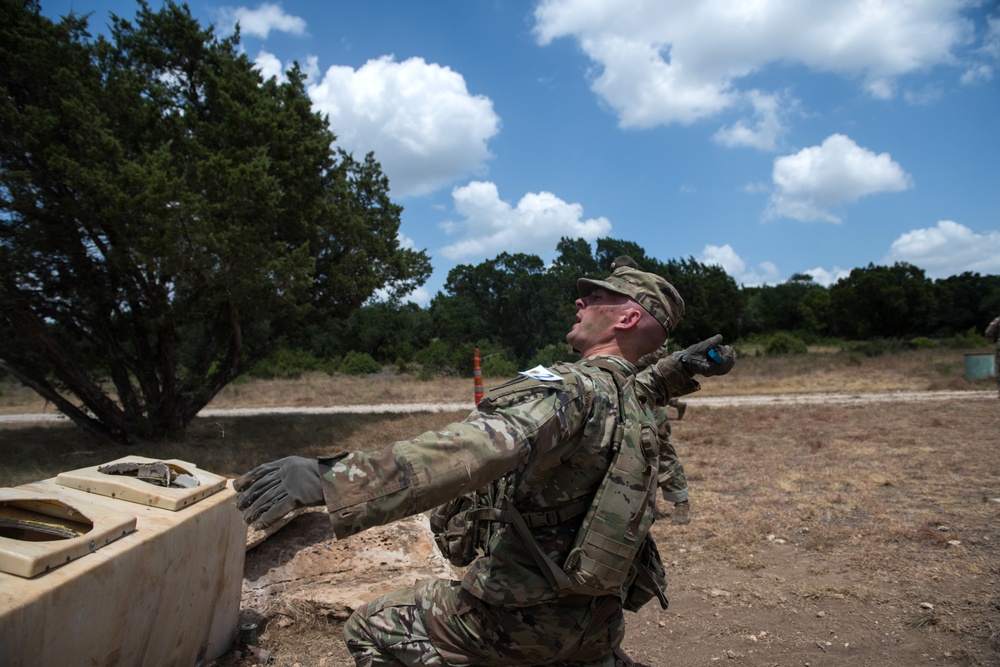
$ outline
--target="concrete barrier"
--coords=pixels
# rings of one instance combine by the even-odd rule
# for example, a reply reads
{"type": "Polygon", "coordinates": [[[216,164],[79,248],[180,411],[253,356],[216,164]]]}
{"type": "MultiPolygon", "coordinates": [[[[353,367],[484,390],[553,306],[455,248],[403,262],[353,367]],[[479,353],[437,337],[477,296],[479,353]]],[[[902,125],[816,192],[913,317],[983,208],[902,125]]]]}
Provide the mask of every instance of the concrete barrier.
{"type": "MultiPolygon", "coordinates": [[[[27,563],[31,576],[0,570],[0,667],[23,665],[69,666],[84,665],[200,666],[228,652],[236,637],[245,555],[246,527],[233,503],[235,493],[224,478],[201,471],[187,462],[167,461],[168,466],[198,481],[187,488],[160,488],[128,475],[102,475],[95,466],[0,492],[0,508],[6,508],[16,517],[41,510],[38,534],[12,529],[0,530],[0,564],[27,563]],[[82,539],[89,549],[67,553],[65,543],[82,539]],[[75,481],[84,481],[83,488],[69,488],[75,481]],[[44,534],[53,523],[52,531],[69,537],[44,534]]],[[[155,461],[139,457],[128,457],[112,463],[155,461]]]]}

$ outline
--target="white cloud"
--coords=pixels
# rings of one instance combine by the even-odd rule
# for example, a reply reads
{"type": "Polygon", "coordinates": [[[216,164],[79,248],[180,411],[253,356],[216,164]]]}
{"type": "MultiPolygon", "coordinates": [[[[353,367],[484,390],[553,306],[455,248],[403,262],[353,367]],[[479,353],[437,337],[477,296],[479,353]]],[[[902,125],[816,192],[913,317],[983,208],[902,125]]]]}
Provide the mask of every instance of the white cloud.
{"type": "Polygon", "coordinates": [[[764,217],[788,217],[803,221],[819,220],[838,223],[842,220],[829,211],[833,207],[854,202],[861,197],[882,192],[900,191],[912,187],[912,179],[888,153],[877,154],[858,145],[845,135],[835,134],[827,138],[822,145],[806,148],[795,154],[776,158],[773,170],[774,189],[764,217]]]}
{"type": "Polygon", "coordinates": [[[835,266],[830,270],[819,267],[804,271],[801,273],[811,276],[816,283],[825,287],[828,287],[841,279],[850,275],[850,271],[835,266]]]}
{"type": "Polygon", "coordinates": [[[961,78],[962,83],[970,85],[991,81],[995,72],[995,65],[1000,63],[1000,15],[988,18],[986,32],[982,45],[978,50],[979,61],[971,64],[961,78]]]}
{"type": "Polygon", "coordinates": [[[953,220],[938,221],[935,227],[914,230],[904,233],[893,242],[883,260],[884,264],[892,264],[898,261],[909,263],[924,269],[929,277],[942,278],[968,271],[984,274],[1000,274],[1000,231],[992,230],[980,235],[953,220]]]}
{"type": "Polygon", "coordinates": [[[446,67],[413,58],[397,63],[390,55],[368,62],[356,70],[345,66],[331,66],[317,84],[308,86],[308,92],[317,110],[329,117],[331,128],[338,137],[338,144],[360,157],[372,150],[388,177],[394,197],[425,194],[472,174],[481,173],[491,155],[486,143],[499,132],[500,122],[488,97],[470,94],[462,75],[446,67]]]}
{"type": "MultiPolygon", "coordinates": [[[[969,5],[963,0],[916,0],[907,3],[869,0],[812,1],[790,0],[757,0],[753,2],[714,2],[610,0],[543,0],[535,10],[535,35],[542,46],[562,37],[572,37],[595,64],[591,87],[617,114],[622,127],[642,128],[671,123],[691,123],[733,107],[741,98],[740,81],[774,64],[797,65],[861,80],[862,86],[878,99],[894,95],[899,77],[941,65],[960,64],[956,52],[970,43],[974,24],[960,13],[969,5]]],[[[753,126],[739,123],[722,132],[738,140],[753,126]]]]}
{"type": "Polygon", "coordinates": [[[452,193],[456,210],[464,219],[441,224],[446,233],[460,233],[461,239],[441,249],[441,254],[452,260],[495,256],[501,252],[519,252],[541,255],[551,252],[561,237],[582,238],[591,241],[608,234],[613,226],[605,217],[583,219],[582,205],[566,203],[550,192],[529,193],[524,195],[514,207],[500,199],[496,185],[490,182],[474,182],[455,188],[452,193]]]}
{"type": "MultiPolygon", "coordinates": [[[[783,119],[787,112],[783,107],[781,97],[756,90],[752,90],[745,94],[746,99],[753,108],[755,121],[751,126],[745,119],[717,131],[713,138],[715,142],[728,147],[750,147],[769,151],[777,148],[782,138],[788,131],[783,119]]],[[[786,104],[790,109],[798,105],[794,101],[786,104]]]]}
{"type": "Polygon", "coordinates": [[[282,63],[278,57],[262,49],[258,54],[254,61],[264,80],[266,81],[273,77],[277,77],[278,81],[282,82],[286,80],[285,72],[282,63]]]}
{"type": "MultiPolygon", "coordinates": [[[[291,63],[285,64],[275,55],[262,49],[254,60],[254,63],[260,71],[265,81],[275,76],[281,83],[287,82],[287,70],[291,67],[291,63]]],[[[314,55],[309,55],[299,65],[302,72],[310,80],[314,80],[319,76],[318,57],[314,55]]]]}
{"type": "Polygon", "coordinates": [[[726,244],[722,246],[706,245],[703,250],[699,260],[702,264],[719,266],[738,283],[747,286],[773,285],[780,281],[780,274],[778,268],[774,263],[767,261],[760,263],[755,268],[748,268],[745,261],[740,257],[730,245],[726,244]]]}
{"type": "Polygon", "coordinates": [[[218,11],[220,29],[232,30],[236,23],[240,24],[241,35],[253,35],[263,39],[267,39],[271,30],[297,35],[303,35],[306,31],[306,21],[299,17],[285,13],[280,4],[266,3],[266,1],[253,10],[245,6],[233,7],[221,7],[218,11]]]}

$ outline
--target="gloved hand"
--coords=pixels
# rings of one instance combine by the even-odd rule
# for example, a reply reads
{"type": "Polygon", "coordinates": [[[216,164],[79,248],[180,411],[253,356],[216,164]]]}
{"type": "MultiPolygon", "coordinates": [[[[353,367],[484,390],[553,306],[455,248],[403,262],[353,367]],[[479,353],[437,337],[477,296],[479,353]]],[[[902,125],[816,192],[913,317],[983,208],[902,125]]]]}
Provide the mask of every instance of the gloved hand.
{"type": "Polygon", "coordinates": [[[235,480],[233,486],[238,493],[235,506],[243,513],[245,522],[257,529],[265,528],[295,509],[306,506],[321,505],[324,501],[320,463],[315,459],[291,456],[261,465],[235,480]]]}
{"type": "Polygon", "coordinates": [[[720,333],[682,351],[676,352],[671,356],[677,358],[681,366],[691,375],[713,376],[727,374],[735,365],[736,352],[728,345],[722,345],[723,337],[720,333]]]}

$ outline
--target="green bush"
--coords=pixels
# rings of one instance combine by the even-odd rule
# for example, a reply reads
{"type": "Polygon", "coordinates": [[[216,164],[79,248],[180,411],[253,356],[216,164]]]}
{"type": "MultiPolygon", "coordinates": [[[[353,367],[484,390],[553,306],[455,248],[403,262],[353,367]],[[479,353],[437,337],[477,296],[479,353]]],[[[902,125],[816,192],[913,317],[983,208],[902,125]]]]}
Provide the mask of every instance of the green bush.
{"type": "Polygon", "coordinates": [[[339,365],[341,372],[348,375],[364,375],[381,372],[382,368],[380,364],[370,355],[364,352],[349,351],[339,365]]]}
{"type": "Polygon", "coordinates": [[[559,362],[570,362],[574,361],[579,357],[572,350],[568,344],[562,343],[557,344],[550,344],[538,350],[533,358],[529,361],[528,366],[533,367],[539,365],[549,367],[559,362]]]}
{"type": "Polygon", "coordinates": [[[803,354],[809,352],[806,344],[800,339],[792,334],[787,332],[779,331],[768,337],[765,343],[764,350],[765,354],[769,356],[789,354],[803,354]]]}
{"type": "Polygon", "coordinates": [[[297,379],[305,372],[321,370],[326,370],[324,362],[317,357],[311,352],[305,350],[280,348],[267,357],[256,364],[249,372],[252,377],[268,379],[297,379]]]}
{"type": "Polygon", "coordinates": [[[915,349],[928,349],[937,347],[937,343],[932,339],[925,337],[916,337],[910,340],[910,346],[915,349]]]}
{"type": "MultiPolygon", "coordinates": [[[[421,365],[420,377],[429,377],[435,374],[445,374],[454,375],[457,371],[452,365],[451,359],[452,351],[442,339],[434,339],[425,347],[417,351],[414,356],[414,361],[421,365]]],[[[469,359],[470,375],[471,373],[471,354],[469,359]]]]}
{"type": "Polygon", "coordinates": [[[974,327],[969,329],[964,334],[958,334],[942,342],[943,346],[949,349],[973,349],[990,346],[989,340],[974,327]]]}
{"type": "Polygon", "coordinates": [[[901,339],[889,338],[874,338],[859,345],[857,350],[868,357],[878,357],[887,354],[892,354],[902,352],[909,349],[909,344],[901,339]]]}
{"type": "Polygon", "coordinates": [[[517,366],[514,361],[508,358],[502,353],[496,353],[481,360],[481,369],[483,377],[501,378],[512,377],[520,370],[517,366]]]}

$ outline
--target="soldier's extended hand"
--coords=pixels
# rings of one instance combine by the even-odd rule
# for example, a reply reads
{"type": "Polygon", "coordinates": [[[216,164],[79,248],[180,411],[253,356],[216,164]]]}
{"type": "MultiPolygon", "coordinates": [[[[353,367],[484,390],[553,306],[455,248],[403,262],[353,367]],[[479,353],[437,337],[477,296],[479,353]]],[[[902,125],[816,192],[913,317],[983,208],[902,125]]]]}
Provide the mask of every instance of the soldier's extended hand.
{"type": "Polygon", "coordinates": [[[710,338],[691,346],[684,350],[673,354],[688,373],[709,376],[723,375],[729,372],[735,364],[736,354],[732,347],[722,344],[723,337],[720,333],[710,338]]]}
{"type": "Polygon", "coordinates": [[[235,480],[233,486],[238,493],[235,507],[243,512],[244,520],[258,530],[265,528],[293,510],[306,506],[321,505],[324,501],[320,463],[315,459],[291,456],[261,465],[235,480]]]}

